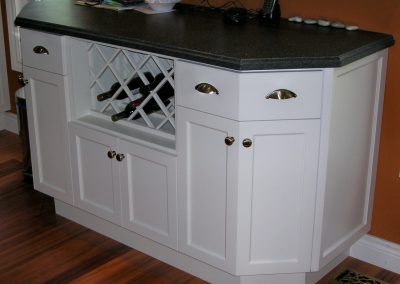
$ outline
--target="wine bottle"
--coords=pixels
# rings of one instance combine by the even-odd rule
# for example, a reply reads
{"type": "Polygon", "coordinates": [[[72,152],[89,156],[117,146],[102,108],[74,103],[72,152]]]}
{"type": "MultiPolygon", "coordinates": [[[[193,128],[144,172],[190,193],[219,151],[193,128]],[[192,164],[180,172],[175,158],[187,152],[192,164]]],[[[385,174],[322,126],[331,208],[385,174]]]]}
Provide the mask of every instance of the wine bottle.
{"type": "MultiPolygon", "coordinates": [[[[158,85],[164,78],[164,74],[162,73],[158,73],[155,77],[149,84],[141,86],[138,91],[144,96],[148,96],[158,85]]],[[[172,87],[168,81],[166,81],[166,83],[161,87],[157,93],[162,100],[161,96],[162,97],[164,97],[170,95],[172,96],[174,93],[174,91],[172,87]]],[[[169,69],[168,72],[170,71],[169,69]]]]}
{"type": "MultiPolygon", "coordinates": [[[[103,101],[112,97],[121,86],[120,82],[115,82],[111,87],[109,91],[97,95],[97,100],[99,101],[103,101]]],[[[141,80],[139,76],[135,76],[127,85],[130,90],[134,90],[144,86],[144,84],[142,80],[141,80]]],[[[119,100],[120,100],[124,99],[128,97],[128,95],[124,89],[120,92],[120,94],[114,99],[119,100]]],[[[151,73],[147,72],[144,73],[144,74],[148,81],[151,82],[155,79],[154,78],[151,73]]]]}
{"type": "MultiPolygon", "coordinates": [[[[140,90],[142,97],[131,102],[127,104],[125,108],[122,112],[112,115],[111,118],[114,122],[124,118],[128,118],[145,99],[164,77],[163,75],[159,77],[160,73],[155,77],[153,82],[147,85],[140,88],[140,90]],[[159,81],[155,83],[156,79],[159,81]]],[[[174,90],[170,83],[166,82],[157,92],[158,95],[164,105],[167,105],[169,100],[174,94],[174,90]]],[[[146,114],[152,113],[160,109],[158,104],[153,97],[144,105],[143,109],[146,114]]],[[[138,114],[131,119],[136,119],[140,118],[140,115],[138,114]]]]}
{"type": "MultiPolygon", "coordinates": [[[[145,99],[147,97],[142,97],[140,98],[135,100],[128,103],[123,111],[118,113],[111,116],[111,120],[114,122],[124,118],[128,118],[137,108],[145,99]]],[[[156,101],[152,98],[151,100],[147,102],[143,109],[147,115],[154,112],[160,109],[160,108],[156,101]]],[[[171,96],[170,96],[166,99],[162,101],[166,106],[168,102],[171,96]]],[[[140,118],[140,114],[136,114],[132,119],[136,119],[140,118]]]]}

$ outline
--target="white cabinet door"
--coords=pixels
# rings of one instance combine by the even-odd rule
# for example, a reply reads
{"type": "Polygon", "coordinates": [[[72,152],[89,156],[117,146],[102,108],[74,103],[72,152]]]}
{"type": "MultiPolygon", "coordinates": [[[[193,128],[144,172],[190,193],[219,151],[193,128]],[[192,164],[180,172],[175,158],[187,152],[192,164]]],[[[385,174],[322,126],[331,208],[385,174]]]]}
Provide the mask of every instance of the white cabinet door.
{"type": "Polygon", "coordinates": [[[124,158],[120,165],[122,202],[123,214],[123,226],[135,232],[172,248],[176,248],[177,244],[176,189],[176,157],[162,152],[153,150],[121,139],[118,144],[118,152],[123,154],[124,158]]]}
{"type": "Polygon", "coordinates": [[[68,203],[72,203],[73,198],[72,193],[68,138],[67,121],[67,99],[65,95],[68,84],[68,77],[46,72],[39,70],[26,67],[24,70],[25,76],[29,81],[25,88],[27,96],[27,108],[30,140],[31,146],[34,183],[35,189],[68,203]]]}
{"type": "Polygon", "coordinates": [[[33,0],[6,0],[7,16],[7,20],[9,40],[10,49],[11,65],[12,70],[22,72],[22,58],[21,54],[20,33],[20,28],[15,26],[14,23],[16,17],[22,9],[26,4],[33,0]]]}
{"type": "Polygon", "coordinates": [[[100,217],[118,224],[121,224],[121,209],[119,171],[119,167],[120,163],[116,161],[115,157],[108,157],[108,151],[117,151],[116,146],[116,138],[98,131],[74,123],[70,123],[70,130],[73,182],[75,198],[75,202],[78,207],[94,214],[100,217]]]}
{"type": "Polygon", "coordinates": [[[231,146],[226,145],[225,140],[228,136],[235,139],[237,135],[237,122],[230,120],[196,111],[178,107],[177,134],[178,174],[178,249],[184,253],[224,270],[233,272],[235,264],[236,214],[237,164],[237,154],[238,144],[236,140],[231,146]]]}
{"type": "Polygon", "coordinates": [[[178,132],[177,148],[179,157],[178,162],[178,212],[179,220],[178,247],[182,252],[232,273],[241,275],[254,274],[303,272],[310,271],[312,241],[317,175],[319,140],[319,120],[300,120],[245,122],[239,122],[179,107],[178,132]],[[227,136],[236,139],[231,146],[227,146],[224,141],[227,136]]]}
{"type": "Polygon", "coordinates": [[[246,122],[240,123],[239,177],[238,208],[239,216],[238,229],[238,273],[245,274],[306,272],[310,269],[317,176],[319,140],[319,120],[288,120],[284,121],[246,122]],[[253,144],[246,148],[242,144],[245,139],[253,144]]]}

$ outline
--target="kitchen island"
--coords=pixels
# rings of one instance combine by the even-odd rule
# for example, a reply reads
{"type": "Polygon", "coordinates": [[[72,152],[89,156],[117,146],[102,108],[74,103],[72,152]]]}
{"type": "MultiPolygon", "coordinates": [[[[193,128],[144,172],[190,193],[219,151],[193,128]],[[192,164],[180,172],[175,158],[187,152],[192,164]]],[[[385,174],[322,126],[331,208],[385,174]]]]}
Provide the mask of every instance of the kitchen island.
{"type": "Polygon", "coordinates": [[[313,283],[348,254],[349,247],[369,230],[374,186],[388,47],[394,44],[393,36],[365,31],[353,31],[291,23],[283,20],[278,28],[270,28],[253,19],[243,26],[225,25],[220,13],[183,6],[171,14],[146,15],[133,11],[120,13],[74,5],[72,1],[44,1],[29,3],[17,18],[16,24],[22,27],[21,41],[27,99],[35,188],[55,198],[57,213],[213,283],[313,283]],[[161,78],[146,97],[129,84],[138,79],[146,86],[155,77],[161,78]],[[127,118],[113,123],[109,117],[123,110],[132,102],[135,106],[127,118]],[[117,81],[117,86],[109,99],[99,100],[98,95],[107,91],[117,81]],[[167,84],[174,88],[174,95],[166,97],[162,93],[167,84]],[[148,111],[148,104],[156,105],[156,111],[148,111]]]}

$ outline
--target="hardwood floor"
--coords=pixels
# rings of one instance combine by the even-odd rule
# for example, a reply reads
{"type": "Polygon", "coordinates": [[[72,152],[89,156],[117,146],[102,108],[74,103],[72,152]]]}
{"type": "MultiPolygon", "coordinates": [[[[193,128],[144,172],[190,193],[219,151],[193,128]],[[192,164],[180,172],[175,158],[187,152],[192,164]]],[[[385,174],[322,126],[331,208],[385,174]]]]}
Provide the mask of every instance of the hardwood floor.
{"type": "MultiPolygon", "coordinates": [[[[21,163],[21,145],[17,136],[5,131],[0,131],[0,283],[8,283],[17,284],[22,283],[101,283],[176,284],[183,283],[194,284],[207,283],[199,279],[106,237],[94,232],[55,214],[52,199],[32,189],[32,186],[22,181],[21,163]]],[[[352,258],[348,258],[318,283],[326,283],[341,270],[348,268],[361,272],[390,283],[400,284],[400,276],[396,274],[362,262],[352,258]]]]}
{"type": "Polygon", "coordinates": [[[12,159],[16,159],[20,161],[22,160],[21,144],[20,140],[18,136],[10,132],[6,131],[2,130],[4,131],[0,131],[0,163],[5,162],[12,159]]]}

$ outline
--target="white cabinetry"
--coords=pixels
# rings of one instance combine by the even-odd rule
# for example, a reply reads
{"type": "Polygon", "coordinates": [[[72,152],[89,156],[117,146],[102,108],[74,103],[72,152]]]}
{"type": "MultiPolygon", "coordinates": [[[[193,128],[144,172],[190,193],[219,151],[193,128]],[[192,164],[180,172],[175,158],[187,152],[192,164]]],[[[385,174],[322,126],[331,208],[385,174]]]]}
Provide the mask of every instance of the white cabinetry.
{"type": "Polygon", "coordinates": [[[178,165],[178,205],[179,227],[178,246],[181,251],[205,262],[234,273],[236,244],[237,218],[236,214],[237,206],[238,159],[237,155],[239,143],[233,143],[229,148],[224,142],[227,137],[238,137],[238,126],[236,122],[231,120],[180,107],[178,107],[177,134],[178,132],[177,149],[179,154],[178,165]]]}
{"type": "Polygon", "coordinates": [[[237,244],[238,248],[237,269],[237,274],[287,273],[292,272],[305,272],[310,270],[314,210],[315,204],[318,158],[320,122],[317,118],[310,120],[297,120],[241,122],[238,139],[239,147],[239,155],[238,210],[238,237],[237,244]],[[248,141],[252,141],[252,145],[246,148],[248,141]]]}
{"type": "Polygon", "coordinates": [[[33,173],[35,189],[68,203],[73,203],[73,198],[71,182],[70,160],[67,128],[69,104],[68,92],[69,88],[69,79],[65,61],[66,38],[37,32],[22,30],[23,36],[22,44],[24,60],[24,75],[28,83],[25,88],[27,99],[27,107],[29,131],[31,147],[33,173]],[[60,63],[56,65],[46,64],[54,61],[60,63]]]}
{"type": "MultiPolygon", "coordinates": [[[[189,73],[195,75],[177,87],[179,107],[177,151],[180,158],[178,163],[179,179],[178,193],[180,229],[179,234],[179,248],[189,255],[238,275],[272,273],[304,272],[310,270],[313,223],[317,178],[319,139],[319,119],[261,121],[237,121],[203,112],[204,105],[216,106],[213,102],[232,99],[231,105],[235,105],[242,117],[253,118],[258,112],[261,120],[266,117],[274,119],[294,115],[289,111],[285,111],[284,107],[298,109],[295,116],[319,117],[320,104],[307,104],[307,98],[302,98],[302,93],[312,97],[320,97],[322,72],[281,72],[284,79],[299,77],[309,81],[314,77],[315,84],[310,87],[304,81],[280,80],[276,84],[277,73],[240,74],[208,67],[179,62],[177,66],[177,76],[189,73]],[[295,101],[268,101],[264,97],[273,90],[289,86],[296,88],[298,98],[289,99],[295,101]],[[212,81],[219,94],[205,94],[194,90],[197,83],[212,81]],[[267,110],[275,105],[276,118],[267,110]],[[244,97],[242,106],[234,97],[244,97]],[[234,85],[241,86],[242,94],[234,89],[234,85]],[[255,109],[249,114],[251,105],[255,109]],[[307,107],[299,107],[303,102],[307,107]],[[253,82],[248,78],[253,75],[253,82]],[[244,102],[249,96],[249,103],[244,102]]],[[[221,115],[230,116],[231,108],[215,109],[221,115]]]]}
{"type": "Polygon", "coordinates": [[[170,247],[176,247],[176,157],[141,146],[116,136],[110,135],[83,125],[74,122],[70,124],[71,132],[71,149],[74,187],[76,206],[112,222],[123,226],[133,231],[170,247]]]}
{"type": "Polygon", "coordinates": [[[11,65],[12,70],[22,72],[21,44],[20,43],[20,27],[15,26],[14,23],[16,17],[22,9],[27,3],[31,2],[31,0],[8,0],[10,1],[5,1],[7,10],[7,20],[9,40],[11,65]]]}
{"type": "Polygon", "coordinates": [[[319,270],[339,257],[370,228],[371,211],[387,53],[383,51],[337,69],[277,70],[238,72],[106,44],[31,31],[21,30],[25,77],[30,81],[26,88],[35,188],[56,198],[57,212],[214,283],[304,283],[308,272],[319,270]],[[131,79],[139,77],[146,85],[148,72],[154,76],[163,73],[161,82],[137,107],[131,118],[138,114],[138,119],[112,122],[109,116],[124,110],[126,102],[135,100],[139,95],[128,86],[131,79]],[[177,108],[173,98],[163,101],[158,93],[167,82],[175,91],[177,108]],[[117,80],[121,85],[109,100],[98,101],[97,95],[108,90],[117,80]],[[144,112],[144,105],[152,100],[156,101],[160,110],[149,115],[144,112]],[[116,98],[123,92],[128,93],[124,101],[116,98]]]}
{"type": "Polygon", "coordinates": [[[73,83],[71,98],[71,111],[73,118],[70,124],[70,139],[72,159],[74,193],[77,207],[96,215],[152,240],[175,249],[177,245],[176,184],[176,163],[174,117],[175,113],[173,99],[169,100],[165,106],[158,96],[159,90],[166,84],[174,85],[173,75],[174,59],[104,44],[76,39],[71,39],[71,64],[73,83]],[[124,119],[113,123],[109,116],[123,110],[128,102],[136,99],[141,96],[136,89],[132,90],[128,88],[130,80],[140,78],[144,84],[149,84],[148,80],[144,74],[150,74],[154,77],[163,73],[163,79],[141,105],[137,107],[139,119],[124,119]],[[97,95],[107,91],[116,81],[121,85],[115,94],[125,92],[129,95],[121,101],[114,97],[98,102],[97,95]],[[156,100],[161,110],[155,113],[145,113],[142,106],[147,102],[156,100]]]}
{"type": "Polygon", "coordinates": [[[345,250],[371,229],[371,223],[372,205],[378,156],[380,125],[382,112],[386,70],[387,51],[382,51],[343,67],[330,70],[330,79],[325,85],[331,87],[326,94],[326,102],[323,106],[324,117],[321,128],[320,158],[319,165],[317,206],[315,216],[314,233],[313,260],[312,269],[317,270],[329,263],[337,256],[339,252],[345,250]]]}
{"type": "Polygon", "coordinates": [[[176,156],[158,151],[120,139],[118,142],[118,148],[120,152],[124,153],[125,158],[121,164],[120,171],[123,215],[123,226],[139,234],[175,249],[177,245],[177,218],[176,201],[177,195],[176,166],[176,156]]]}
{"type": "Polygon", "coordinates": [[[71,123],[70,127],[71,147],[71,156],[76,206],[105,219],[121,225],[121,210],[120,187],[119,168],[121,164],[114,159],[116,152],[116,141],[115,137],[75,124],[71,123]]]}

